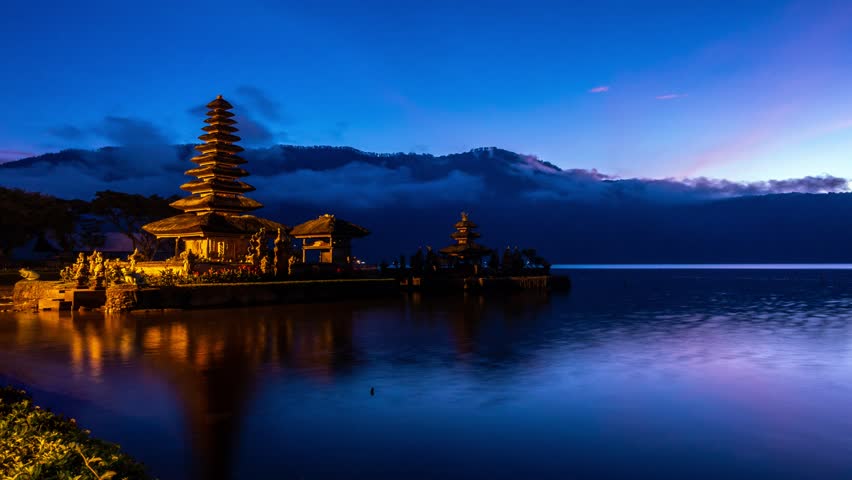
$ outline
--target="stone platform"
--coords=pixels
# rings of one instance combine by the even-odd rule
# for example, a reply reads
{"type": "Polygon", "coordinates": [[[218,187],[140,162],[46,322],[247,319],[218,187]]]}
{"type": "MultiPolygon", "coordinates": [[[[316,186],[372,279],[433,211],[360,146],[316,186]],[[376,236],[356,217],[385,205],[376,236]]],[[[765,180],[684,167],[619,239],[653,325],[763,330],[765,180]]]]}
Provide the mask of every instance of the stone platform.
{"type": "Polygon", "coordinates": [[[106,289],[77,289],[61,282],[53,281],[24,281],[16,282],[12,296],[12,303],[15,309],[22,310],[34,309],[41,311],[61,311],[76,310],[81,308],[88,309],[100,308],[104,305],[106,297],[106,289]]]}
{"type": "Polygon", "coordinates": [[[99,290],[73,289],[58,282],[22,281],[16,284],[13,295],[14,307],[19,310],[68,310],[105,308],[110,311],[123,311],[137,309],[181,309],[212,308],[274,304],[320,302],[398,295],[400,289],[395,279],[341,279],[219,284],[198,284],[161,287],[138,287],[126,285],[120,285],[99,290]]]}
{"type": "Polygon", "coordinates": [[[488,293],[493,292],[507,292],[525,290],[557,291],[570,289],[570,279],[566,276],[541,275],[537,276],[506,276],[484,277],[456,277],[436,275],[427,277],[414,276],[401,278],[400,285],[402,289],[412,291],[466,292],[488,293]]]}

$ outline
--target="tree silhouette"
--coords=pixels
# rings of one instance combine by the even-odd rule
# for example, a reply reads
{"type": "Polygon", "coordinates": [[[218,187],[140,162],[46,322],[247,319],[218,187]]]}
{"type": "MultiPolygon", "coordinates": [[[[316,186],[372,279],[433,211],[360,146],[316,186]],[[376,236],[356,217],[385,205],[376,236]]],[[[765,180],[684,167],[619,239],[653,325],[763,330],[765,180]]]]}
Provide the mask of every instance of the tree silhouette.
{"type": "Polygon", "coordinates": [[[164,198],[157,195],[145,196],[137,194],[129,194],[107,190],[98,192],[92,202],[92,212],[101,216],[123,234],[131,240],[134,249],[138,248],[145,257],[150,258],[156,251],[156,237],[141,230],[141,226],[152,221],[173,215],[175,211],[168,205],[180,197],[175,196],[164,198]]]}

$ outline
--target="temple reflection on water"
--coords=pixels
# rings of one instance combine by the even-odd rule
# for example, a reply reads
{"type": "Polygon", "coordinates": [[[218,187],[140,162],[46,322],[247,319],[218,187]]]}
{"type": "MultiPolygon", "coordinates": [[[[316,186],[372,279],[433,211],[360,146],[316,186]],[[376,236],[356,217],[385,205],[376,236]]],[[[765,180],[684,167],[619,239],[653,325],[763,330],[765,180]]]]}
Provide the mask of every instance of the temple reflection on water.
{"type": "MultiPolygon", "coordinates": [[[[448,353],[461,363],[476,347],[483,316],[499,314],[510,324],[524,325],[536,319],[539,309],[549,303],[546,294],[484,303],[482,297],[470,296],[435,301],[416,293],[401,302],[331,303],[320,309],[308,304],[249,310],[187,311],[158,315],[112,315],[50,312],[14,314],[14,320],[0,325],[0,359],[10,377],[25,379],[28,384],[46,384],[77,397],[88,397],[97,402],[126,396],[128,368],[141,368],[144,372],[132,374],[142,383],[132,385],[144,397],[130,397],[132,402],[147,402],[156,385],[166,385],[178,401],[190,447],[194,452],[194,478],[228,478],[244,415],[255,391],[262,386],[265,375],[294,375],[324,385],[348,377],[360,365],[368,364],[373,351],[383,351],[382,343],[396,341],[385,329],[383,319],[396,319],[397,328],[408,325],[414,335],[422,325],[444,325],[448,353]],[[47,350],[26,347],[48,344],[65,346],[47,350]],[[369,322],[361,312],[371,311],[369,322]],[[245,317],[239,322],[232,321],[235,316],[245,317]]],[[[501,341],[500,355],[511,355],[511,346],[516,339],[507,337],[501,341]]]]}

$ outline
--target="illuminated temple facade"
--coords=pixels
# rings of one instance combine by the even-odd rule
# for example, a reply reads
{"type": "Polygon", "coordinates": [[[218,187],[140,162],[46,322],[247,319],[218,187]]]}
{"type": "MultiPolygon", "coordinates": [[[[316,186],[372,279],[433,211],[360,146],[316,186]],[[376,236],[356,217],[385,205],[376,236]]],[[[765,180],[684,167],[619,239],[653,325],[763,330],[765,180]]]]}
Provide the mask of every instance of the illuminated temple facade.
{"type": "Polygon", "coordinates": [[[196,178],[180,186],[191,195],[174,202],[170,205],[184,213],[145,225],[141,227],[159,240],[174,240],[176,256],[182,250],[190,251],[203,259],[229,262],[242,261],[246,254],[251,236],[264,227],[273,238],[278,230],[287,231],[287,227],[276,222],[246,214],[251,211],[261,208],[262,204],[243,195],[254,190],[252,186],[242,181],[249,173],[241,167],[247,162],[237,155],[244,149],[236,144],[241,138],[235,135],[238,130],[231,110],[233,106],[220,95],[207,105],[208,109],[204,135],[197,137],[205,143],[194,147],[201,153],[190,160],[198,165],[185,173],[196,178]]]}
{"type": "Polygon", "coordinates": [[[331,214],[325,214],[317,218],[294,227],[290,233],[293,238],[302,241],[302,263],[324,263],[351,264],[353,259],[351,245],[352,239],[365,237],[370,233],[366,228],[338,218],[331,214]],[[312,252],[316,253],[310,258],[312,252]]]}

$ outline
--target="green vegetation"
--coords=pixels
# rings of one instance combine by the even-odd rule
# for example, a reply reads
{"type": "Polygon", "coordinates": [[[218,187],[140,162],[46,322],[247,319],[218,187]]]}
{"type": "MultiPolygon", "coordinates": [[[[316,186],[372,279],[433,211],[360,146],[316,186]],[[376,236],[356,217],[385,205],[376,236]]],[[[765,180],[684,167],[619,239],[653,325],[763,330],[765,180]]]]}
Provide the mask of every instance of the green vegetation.
{"type": "Polygon", "coordinates": [[[156,195],[147,196],[108,191],[97,192],[93,201],[59,199],[50,195],[0,187],[0,244],[0,265],[13,249],[19,247],[34,239],[38,240],[53,239],[62,252],[67,253],[101,246],[104,240],[102,228],[105,224],[127,236],[146,256],[154,254],[155,238],[139,229],[140,225],[174,213],[168,204],[179,197],[164,198],[156,195]]]}
{"type": "Polygon", "coordinates": [[[275,280],[274,275],[263,275],[257,271],[258,269],[247,266],[240,266],[240,267],[212,270],[202,273],[195,272],[190,275],[186,275],[170,270],[164,270],[158,275],[143,275],[145,284],[153,286],[169,286],[195,284],[251,283],[275,280]]]}
{"type": "Polygon", "coordinates": [[[17,479],[98,480],[119,479],[148,479],[144,466],[120,451],[118,445],[91,438],[88,431],[77,427],[75,419],[67,419],[33,405],[31,397],[24,391],[8,387],[0,387],[0,478],[17,479]]]}
{"type": "Polygon", "coordinates": [[[78,216],[79,202],[60,200],[51,196],[0,187],[0,222],[0,263],[3,263],[3,259],[12,249],[44,234],[48,231],[52,232],[58,241],[64,247],[69,247],[73,243],[74,221],[78,216]]]}
{"type": "Polygon", "coordinates": [[[155,237],[141,229],[142,225],[158,219],[173,215],[175,211],[169,204],[180,197],[175,196],[164,198],[157,195],[146,196],[137,194],[129,194],[107,190],[97,192],[90,205],[92,213],[99,216],[131,240],[133,249],[138,248],[145,258],[153,257],[157,246],[155,237]]]}

